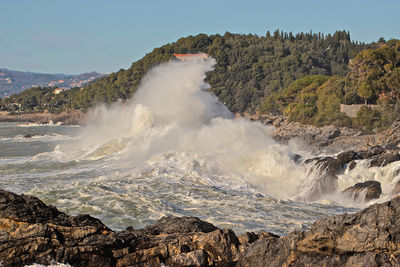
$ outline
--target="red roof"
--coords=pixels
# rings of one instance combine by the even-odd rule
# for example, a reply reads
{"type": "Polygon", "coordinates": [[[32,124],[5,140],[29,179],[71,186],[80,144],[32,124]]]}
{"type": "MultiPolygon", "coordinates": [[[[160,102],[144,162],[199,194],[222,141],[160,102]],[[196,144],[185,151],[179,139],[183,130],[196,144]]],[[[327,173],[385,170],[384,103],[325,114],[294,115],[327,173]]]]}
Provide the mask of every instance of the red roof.
{"type": "Polygon", "coordinates": [[[208,57],[208,54],[204,53],[194,54],[178,54],[174,53],[173,55],[178,58],[196,57],[208,57]]]}

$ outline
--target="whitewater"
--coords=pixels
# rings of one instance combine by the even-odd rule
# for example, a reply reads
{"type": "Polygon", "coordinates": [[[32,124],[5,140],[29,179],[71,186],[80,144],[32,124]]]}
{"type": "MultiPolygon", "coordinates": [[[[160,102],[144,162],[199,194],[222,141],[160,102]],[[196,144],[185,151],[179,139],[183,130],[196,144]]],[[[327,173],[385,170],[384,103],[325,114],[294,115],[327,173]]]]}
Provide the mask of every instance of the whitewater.
{"type": "Polygon", "coordinates": [[[304,187],[314,179],[300,161],[296,160],[296,154],[302,155],[303,160],[312,155],[294,142],[285,145],[277,143],[269,135],[272,129],[258,122],[237,118],[212,94],[208,92],[209,86],[205,81],[206,73],[212,71],[215,61],[210,58],[182,62],[172,61],[155,67],[144,77],[140,86],[132,99],[125,103],[117,103],[109,107],[101,106],[89,112],[87,125],[80,127],[56,125],[21,125],[17,123],[0,123],[0,188],[14,192],[31,194],[69,214],[87,213],[102,220],[105,224],[115,230],[122,230],[129,226],[140,228],[152,223],[163,216],[196,216],[221,228],[230,228],[239,233],[247,231],[269,231],[282,235],[296,229],[305,230],[315,220],[328,215],[355,211],[371,203],[357,203],[345,198],[339,191],[355,183],[372,179],[382,182],[383,195],[378,201],[386,200],[393,184],[397,181],[400,167],[396,162],[383,168],[364,168],[362,163],[352,170],[346,170],[338,179],[338,192],[312,202],[298,201],[299,196],[306,194],[304,187]],[[33,135],[26,139],[27,134],[33,135]]]}

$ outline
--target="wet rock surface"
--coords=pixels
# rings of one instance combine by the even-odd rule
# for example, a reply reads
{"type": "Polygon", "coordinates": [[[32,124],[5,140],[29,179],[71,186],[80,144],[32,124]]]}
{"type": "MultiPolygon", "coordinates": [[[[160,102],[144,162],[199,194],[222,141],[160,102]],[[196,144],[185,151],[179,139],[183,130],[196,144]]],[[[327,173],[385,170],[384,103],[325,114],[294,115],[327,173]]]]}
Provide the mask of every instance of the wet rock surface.
{"type": "Polygon", "coordinates": [[[254,267],[261,266],[376,266],[400,266],[400,197],[396,197],[390,201],[382,204],[375,204],[357,213],[340,215],[316,221],[309,231],[303,232],[296,231],[284,237],[278,238],[260,239],[253,243],[240,257],[237,266],[250,266],[254,267]]]}
{"type": "Polygon", "coordinates": [[[99,220],[87,215],[70,216],[58,210],[54,207],[45,205],[42,201],[32,196],[18,195],[0,189],[0,257],[2,266],[21,266],[34,263],[47,264],[54,262],[67,263],[73,266],[160,266],[164,264],[168,266],[231,266],[235,264],[240,254],[253,242],[260,238],[275,235],[266,233],[261,234],[247,233],[238,237],[234,232],[228,229],[219,229],[211,224],[194,217],[164,217],[154,224],[143,229],[136,230],[131,228],[121,232],[114,232],[107,227],[99,220]]]}
{"type": "Polygon", "coordinates": [[[287,236],[280,237],[270,233],[247,233],[237,236],[229,229],[220,229],[195,217],[164,217],[154,224],[142,229],[136,230],[130,227],[126,231],[113,232],[98,220],[87,215],[69,216],[31,196],[20,195],[0,190],[0,258],[3,266],[21,266],[34,263],[47,264],[54,262],[66,263],[75,266],[253,266],[400,266],[400,196],[388,202],[371,206],[357,213],[339,215],[316,221],[307,232],[294,231],[287,236]]]}
{"type": "Polygon", "coordinates": [[[312,184],[308,184],[302,187],[308,188],[304,190],[305,194],[296,198],[297,200],[306,201],[314,201],[328,194],[334,193],[338,187],[338,179],[337,175],[343,172],[345,165],[351,162],[357,158],[358,153],[352,150],[340,153],[335,157],[328,156],[326,157],[317,157],[309,159],[304,161],[304,165],[309,166],[309,171],[308,176],[317,176],[312,179],[307,179],[306,182],[312,181],[312,184]]]}

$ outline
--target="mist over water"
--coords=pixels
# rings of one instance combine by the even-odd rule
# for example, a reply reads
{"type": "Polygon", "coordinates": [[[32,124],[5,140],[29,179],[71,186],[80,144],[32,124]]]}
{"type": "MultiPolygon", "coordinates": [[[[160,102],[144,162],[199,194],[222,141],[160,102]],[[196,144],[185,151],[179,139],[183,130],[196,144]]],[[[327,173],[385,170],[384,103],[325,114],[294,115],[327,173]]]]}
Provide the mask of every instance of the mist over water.
{"type": "MultiPolygon", "coordinates": [[[[87,213],[100,219],[112,229],[123,229],[128,226],[143,227],[166,215],[187,216],[196,216],[223,228],[231,228],[237,232],[266,230],[285,235],[295,229],[306,229],[313,221],[326,215],[353,211],[368,204],[353,203],[339,192],[321,197],[313,202],[295,201],[299,195],[306,195],[305,188],[311,187],[318,176],[310,176],[309,170],[293,160],[295,152],[306,158],[309,154],[291,142],[287,145],[278,144],[267,134],[272,130],[260,123],[237,118],[213,95],[206,90],[210,87],[205,81],[206,72],[213,70],[214,59],[183,61],[172,61],[153,68],[144,78],[133,99],[126,103],[118,103],[109,107],[101,106],[90,112],[87,126],[76,128],[61,126],[40,126],[20,127],[14,124],[0,124],[0,182],[1,188],[19,193],[32,194],[70,214],[87,213]],[[23,138],[23,133],[40,133],[30,139],[23,138]]],[[[384,193],[380,201],[388,198],[394,183],[399,179],[400,164],[391,164],[383,168],[363,168],[363,163],[352,170],[347,170],[338,178],[338,186],[340,191],[353,184],[368,179],[381,181],[384,193]]]]}

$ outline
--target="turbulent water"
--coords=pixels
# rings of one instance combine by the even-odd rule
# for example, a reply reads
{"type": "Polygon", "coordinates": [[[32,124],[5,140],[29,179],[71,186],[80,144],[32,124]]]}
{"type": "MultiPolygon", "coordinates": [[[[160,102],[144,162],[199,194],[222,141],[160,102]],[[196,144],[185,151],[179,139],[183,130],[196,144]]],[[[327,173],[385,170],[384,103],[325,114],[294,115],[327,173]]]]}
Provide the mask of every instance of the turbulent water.
{"type": "MultiPolygon", "coordinates": [[[[286,234],[295,229],[305,229],[315,220],[327,215],[354,211],[362,206],[345,199],[339,193],[325,197],[314,203],[293,201],[302,191],[310,177],[304,167],[293,160],[295,152],[307,157],[307,151],[301,151],[293,144],[286,146],[278,144],[267,134],[272,130],[259,123],[235,118],[215,96],[207,92],[208,84],[204,81],[206,72],[211,71],[215,61],[211,59],[185,62],[170,62],[152,69],[146,76],[131,102],[107,107],[99,107],[91,113],[88,125],[83,127],[52,125],[22,125],[15,123],[0,123],[0,187],[13,192],[31,194],[69,214],[87,213],[100,219],[112,229],[121,230],[128,226],[143,227],[166,215],[187,216],[196,216],[223,228],[231,228],[237,232],[266,230],[279,234],[286,234]]],[[[361,165],[339,177],[339,190],[352,185],[356,182],[372,179],[382,181],[384,193],[389,191],[398,173],[399,166],[391,164],[384,169],[366,169],[361,165]]]]}

